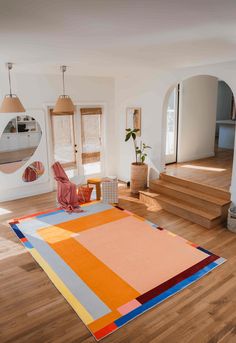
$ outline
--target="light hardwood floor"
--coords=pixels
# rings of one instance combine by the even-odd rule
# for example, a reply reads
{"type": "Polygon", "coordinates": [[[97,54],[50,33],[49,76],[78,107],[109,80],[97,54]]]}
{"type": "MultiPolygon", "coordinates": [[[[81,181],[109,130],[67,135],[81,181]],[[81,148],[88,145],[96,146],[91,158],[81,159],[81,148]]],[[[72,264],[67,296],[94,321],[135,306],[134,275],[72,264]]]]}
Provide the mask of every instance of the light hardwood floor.
{"type": "Polygon", "coordinates": [[[0,164],[4,164],[16,162],[24,160],[28,160],[30,156],[32,156],[37,147],[30,147],[32,148],[28,148],[11,151],[3,152],[0,153],[0,164]]]}
{"type": "Polygon", "coordinates": [[[233,160],[233,150],[225,149],[217,149],[214,157],[181,163],[170,164],[166,166],[166,173],[177,177],[186,178],[186,179],[204,184],[208,184],[209,186],[218,187],[227,190],[229,190],[231,183],[232,170],[233,160]]]}
{"type": "MultiPolygon", "coordinates": [[[[119,205],[140,215],[206,248],[228,259],[226,263],[176,295],[132,321],[102,341],[106,343],[198,343],[236,343],[236,235],[219,226],[213,229],[207,229],[164,211],[153,212],[141,203],[137,198],[131,197],[128,190],[121,190],[119,205]]],[[[65,343],[91,343],[95,341],[83,323],[53,285],[44,272],[26,251],[8,226],[7,221],[11,218],[47,209],[55,208],[55,193],[46,194],[0,204],[1,209],[0,244],[0,342],[26,343],[44,343],[48,342],[65,343]],[[10,212],[3,215],[3,210],[10,212]]],[[[153,261],[153,263],[162,263],[162,261],[153,261]]]]}

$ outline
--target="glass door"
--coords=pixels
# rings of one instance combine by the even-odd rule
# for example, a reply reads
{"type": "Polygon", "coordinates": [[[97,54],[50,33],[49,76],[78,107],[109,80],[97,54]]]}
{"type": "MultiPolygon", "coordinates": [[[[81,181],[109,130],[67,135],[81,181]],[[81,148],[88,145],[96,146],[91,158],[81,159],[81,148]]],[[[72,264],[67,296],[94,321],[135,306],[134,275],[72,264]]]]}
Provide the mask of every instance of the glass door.
{"type": "Polygon", "coordinates": [[[177,156],[178,124],[178,102],[179,84],[178,86],[174,88],[170,95],[168,102],[167,111],[167,124],[166,129],[167,127],[166,138],[166,152],[165,150],[166,159],[165,157],[166,164],[175,163],[177,162],[177,156]]]}
{"type": "Polygon", "coordinates": [[[69,177],[72,177],[77,174],[76,157],[76,152],[77,152],[76,148],[74,132],[74,119],[73,115],[52,115],[52,124],[53,142],[53,146],[54,160],[60,162],[66,171],[69,177]]]}
{"type": "Polygon", "coordinates": [[[101,159],[102,149],[102,108],[81,108],[81,158],[83,169],[83,173],[85,177],[92,176],[100,176],[102,169],[101,159]]]}

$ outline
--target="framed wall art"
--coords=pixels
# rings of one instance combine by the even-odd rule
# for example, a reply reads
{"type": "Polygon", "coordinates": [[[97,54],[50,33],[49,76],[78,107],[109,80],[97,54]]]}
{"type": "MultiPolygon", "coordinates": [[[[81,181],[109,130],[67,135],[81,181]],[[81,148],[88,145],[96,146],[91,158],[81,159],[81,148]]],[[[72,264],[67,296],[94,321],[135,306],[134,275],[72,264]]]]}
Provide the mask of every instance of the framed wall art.
{"type": "Polygon", "coordinates": [[[141,108],[139,107],[128,107],[126,110],[126,129],[130,128],[133,129],[138,129],[137,136],[141,136],[141,108]]]}

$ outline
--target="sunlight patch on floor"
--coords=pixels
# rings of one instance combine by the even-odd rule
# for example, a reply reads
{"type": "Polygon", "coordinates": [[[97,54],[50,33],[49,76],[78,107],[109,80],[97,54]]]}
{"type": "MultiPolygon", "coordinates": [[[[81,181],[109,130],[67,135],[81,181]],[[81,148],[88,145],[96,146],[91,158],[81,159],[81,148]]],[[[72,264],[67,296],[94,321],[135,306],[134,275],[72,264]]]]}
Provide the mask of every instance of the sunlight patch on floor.
{"type": "Polygon", "coordinates": [[[3,260],[10,257],[19,255],[27,252],[27,251],[20,242],[18,243],[13,242],[13,241],[6,239],[0,239],[0,260],[3,260]]]}
{"type": "Polygon", "coordinates": [[[89,175],[100,174],[101,172],[101,163],[100,161],[98,162],[92,163],[88,163],[83,165],[84,169],[84,175],[88,176],[89,175]]]}
{"type": "Polygon", "coordinates": [[[120,194],[119,199],[124,200],[131,202],[138,203],[141,201],[137,198],[132,197],[132,196],[121,195],[120,194]]]}
{"type": "Polygon", "coordinates": [[[3,215],[8,214],[13,212],[4,208],[1,208],[0,206],[0,215],[3,215]]]}
{"type": "Polygon", "coordinates": [[[180,166],[183,168],[187,168],[199,170],[211,171],[216,172],[221,172],[226,171],[226,169],[220,168],[207,167],[194,165],[184,165],[180,166]]]}

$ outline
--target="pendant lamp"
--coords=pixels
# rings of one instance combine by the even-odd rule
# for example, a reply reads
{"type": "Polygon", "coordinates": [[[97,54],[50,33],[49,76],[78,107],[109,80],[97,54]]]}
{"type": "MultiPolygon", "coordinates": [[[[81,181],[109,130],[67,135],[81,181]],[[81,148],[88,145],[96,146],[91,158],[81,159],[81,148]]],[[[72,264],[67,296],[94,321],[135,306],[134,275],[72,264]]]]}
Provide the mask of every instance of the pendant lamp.
{"type": "Polygon", "coordinates": [[[18,113],[25,112],[25,109],[22,104],[18,97],[14,94],[12,94],[11,83],[11,77],[10,72],[13,66],[13,64],[11,63],[7,63],[6,65],[8,70],[9,86],[10,90],[10,94],[7,94],[4,98],[2,104],[0,108],[0,112],[3,113],[18,113]]]}
{"type": "Polygon", "coordinates": [[[68,95],[65,95],[65,85],[64,74],[66,71],[67,67],[63,65],[60,68],[62,72],[62,77],[63,93],[64,94],[60,95],[56,103],[55,107],[53,111],[53,114],[61,115],[74,114],[74,105],[71,99],[68,95]]]}

